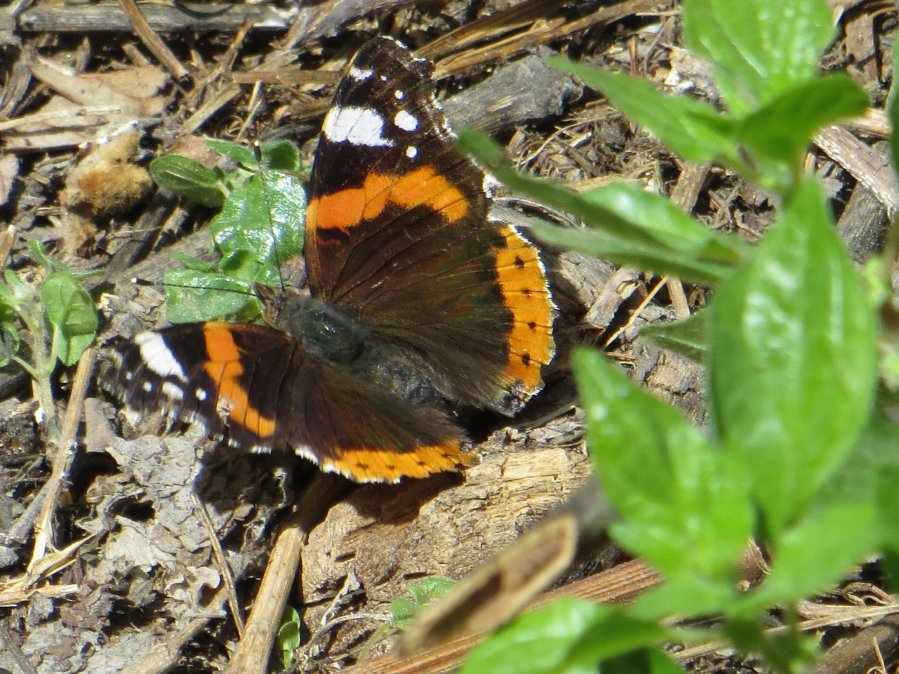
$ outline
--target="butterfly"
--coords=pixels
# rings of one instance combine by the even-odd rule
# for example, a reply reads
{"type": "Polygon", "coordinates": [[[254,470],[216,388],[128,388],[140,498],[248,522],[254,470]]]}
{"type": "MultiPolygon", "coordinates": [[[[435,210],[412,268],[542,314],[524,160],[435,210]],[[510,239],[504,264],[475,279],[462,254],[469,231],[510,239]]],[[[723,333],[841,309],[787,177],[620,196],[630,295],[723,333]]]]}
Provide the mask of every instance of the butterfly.
{"type": "Polygon", "coordinates": [[[391,38],[380,37],[361,47],[343,77],[324,121],[311,172],[305,230],[305,258],[309,294],[290,287],[260,292],[268,325],[207,322],[178,325],[140,333],[116,351],[112,390],[137,416],[159,411],[172,420],[201,422],[212,436],[226,438],[231,445],[256,452],[286,449],[357,482],[394,481],[458,469],[469,463],[466,435],[451,413],[451,409],[486,409],[513,416],[543,386],[542,369],[554,357],[553,321],[555,310],[538,250],[509,224],[492,220],[490,182],[482,169],[455,148],[454,139],[434,95],[433,66],[391,38]]]}

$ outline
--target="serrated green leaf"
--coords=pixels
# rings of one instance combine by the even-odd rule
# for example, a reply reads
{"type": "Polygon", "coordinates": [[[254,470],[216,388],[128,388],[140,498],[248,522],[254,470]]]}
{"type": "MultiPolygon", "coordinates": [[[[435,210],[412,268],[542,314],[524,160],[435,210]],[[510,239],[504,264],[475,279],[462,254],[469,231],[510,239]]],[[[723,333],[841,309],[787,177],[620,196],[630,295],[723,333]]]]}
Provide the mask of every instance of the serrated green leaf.
{"type": "Polygon", "coordinates": [[[733,139],[734,122],[723,116],[713,106],[682,95],[666,95],[658,92],[651,82],[617,73],[608,72],[553,56],[547,60],[548,65],[578,77],[589,86],[602,92],[615,107],[631,120],[647,128],[663,143],[685,159],[698,163],[715,162],[737,167],[744,166],[733,139]]]}
{"type": "Polygon", "coordinates": [[[566,667],[570,651],[585,635],[598,618],[610,610],[604,607],[575,599],[561,599],[535,611],[522,615],[509,625],[501,629],[471,651],[460,669],[460,674],[546,674],[563,671],[572,674],[591,674],[596,671],[595,663],[588,663],[577,666],[566,667]]]}
{"type": "Polygon", "coordinates": [[[708,312],[704,310],[685,319],[666,323],[654,323],[641,327],[639,331],[640,336],[648,339],[657,345],[680,354],[698,363],[703,364],[707,349],[708,312]]]}
{"type": "Polygon", "coordinates": [[[589,449],[609,500],[624,519],[611,527],[612,536],[630,551],[644,558],[666,576],[690,571],[698,575],[730,581],[732,569],[752,531],[753,515],[747,489],[736,465],[721,454],[674,408],[658,400],[638,387],[599,353],[588,349],[579,349],[573,354],[572,363],[584,410],[589,449]]]}
{"type": "Polygon", "coordinates": [[[246,321],[252,320],[260,316],[262,311],[259,299],[255,294],[251,282],[238,280],[221,272],[205,272],[188,269],[179,269],[166,272],[164,279],[167,304],[167,318],[172,323],[185,323],[228,318],[246,321]]]}
{"type": "Polygon", "coordinates": [[[710,59],[715,65],[715,80],[733,115],[742,116],[788,92],[797,84],[811,79],[816,72],[820,56],[835,37],[836,31],[829,8],[822,0],[689,0],[685,0],[683,6],[684,39],[688,47],[700,56],[710,59]]]}
{"type": "Polygon", "coordinates": [[[757,160],[779,161],[789,166],[799,166],[802,155],[810,143],[812,135],[821,128],[842,119],[864,113],[868,104],[867,95],[844,73],[837,73],[796,84],[742,120],[737,132],[737,138],[757,160]]]}
{"type": "Polygon", "coordinates": [[[148,167],[151,175],[156,184],[171,190],[182,197],[203,205],[215,208],[221,207],[225,200],[226,191],[223,185],[223,173],[210,169],[192,159],[177,155],[165,155],[153,159],[148,167]]]}
{"type": "Polygon", "coordinates": [[[200,272],[205,272],[209,273],[217,271],[219,267],[218,263],[210,262],[175,251],[172,254],[172,259],[188,269],[200,272]]]}
{"type": "Polygon", "coordinates": [[[709,401],[713,419],[729,451],[741,457],[772,535],[798,514],[815,491],[844,463],[870,413],[876,369],[876,352],[873,313],[851,263],[835,231],[819,186],[813,179],[803,181],[749,261],[720,288],[712,303],[709,401]]]}
{"type": "Polygon", "coordinates": [[[53,329],[53,338],[59,360],[67,366],[75,364],[84,350],[93,342],[99,323],[94,302],[85,289],[67,272],[52,272],[42,283],[40,293],[49,323],[53,329]]]}
{"type": "Polygon", "coordinates": [[[255,171],[259,168],[255,153],[252,149],[238,143],[215,139],[206,139],[205,144],[210,149],[229,158],[247,168],[255,171]]]}
{"type": "Polygon", "coordinates": [[[234,189],[219,214],[210,225],[213,238],[217,246],[225,255],[240,251],[251,251],[260,263],[267,264],[284,261],[299,254],[302,250],[305,209],[305,192],[300,181],[296,176],[280,171],[264,171],[251,177],[240,186],[234,189]]]}

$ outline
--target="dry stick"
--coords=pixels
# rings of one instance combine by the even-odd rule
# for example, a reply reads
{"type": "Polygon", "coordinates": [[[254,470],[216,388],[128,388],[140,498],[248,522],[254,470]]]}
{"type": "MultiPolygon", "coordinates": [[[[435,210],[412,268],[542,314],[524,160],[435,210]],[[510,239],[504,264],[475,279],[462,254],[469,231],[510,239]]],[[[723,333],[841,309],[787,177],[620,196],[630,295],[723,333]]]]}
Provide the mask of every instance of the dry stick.
{"type": "Polygon", "coordinates": [[[128,16],[134,30],[143,43],[150,51],[177,80],[183,80],[189,76],[189,71],[184,67],[158,35],[153,30],[133,0],[118,0],[121,6],[128,16]]]}
{"type": "MultiPolygon", "coordinates": [[[[122,114],[122,106],[99,106],[97,107],[81,107],[73,109],[43,112],[20,116],[0,123],[0,131],[14,130],[19,127],[45,122],[62,121],[72,122],[74,118],[85,118],[84,127],[94,122],[89,118],[109,115],[122,114]]],[[[99,120],[96,125],[100,124],[99,120]]]]}
{"type": "Polygon", "coordinates": [[[227,594],[227,600],[239,638],[243,636],[244,624],[242,613],[237,595],[233,577],[214,525],[205,507],[195,492],[191,492],[191,498],[195,510],[199,515],[207,532],[214,556],[219,566],[227,594]]]}
{"type": "Polygon", "coordinates": [[[436,38],[418,50],[418,54],[433,60],[474,45],[485,40],[516,29],[522,29],[556,11],[564,4],[564,0],[528,0],[506,9],[462,25],[436,38]]]}
{"type": "Polygon", "coordinates": [[[252,611],[246,625],[237,651],[224,671],[224,674],[262,674],[266,672],[272,645],[287,599],[292,583],[300,564],[304,535],[301,529],[291,524],[284,527],[278,536],[261,582],[252,611]]]}
{"type": "MultiPolygon", "coordinates": [[[[709,164],[697,165],[688,163],[684,165],[678,180],[670,194],[670,201],[676,206],[688,214],[692,212],[699,194],[708,174],[709,164]]],[[[680,279],[670,278],[668,282],[668,289],[677,319],[684,319],[690,316],[690,309],[680,279]]]]}
{"type": "MultiPolygon", "coordinates": [[[[288,27],[288,20],[295,12],[283,11],[272,5],[240,3],[180,2],[176,4],[143,3],[140,10],[152,29],[161,32],[186,31],[206,32],[211,31],[224,32],[236,30],[250,20],[256,30],[275,30],[282,31],[288,27]]],[[[18,28],[24,32],[50,33],[91,32],[129,32],[133,26],[128,16],[116,2],[101,2],[93,5],[80,4],[50,5],[44,3],[22,12],[18,18],[18,28]]]]}
{"type": "Polygon", "coordinates": [[[647,12],[664,3],[659,0],[628,0],[611,6],[603,7],[592,13],[578,19],[566,23],[562,20],[537,24],[528,31],[495,41],[476,49],[472,49],[441,61],[437,64],[435,76],[441,78],[465,72],[474,67],[494,62],[507,60],[548,41],[564,38],[598,24],[609,24],[635,14],[647,12]]]}
{"type": "MultiPolygon", "coordinates": [[[[562,597],[577,597],[588,601],[619,603],[629,601],[645,591],[660,584],[662,580],[660,576],[642,561],[634,560],[616,566],[608,570],[571,583],[563,587],[543,594],[528,607],[537,608],[562,597]]],[[[481,641],[486,635],[482,633],[464,636],[410,657],[392,654],[358,664],[343,670],[348,674],[420,674],[424,672],[435,674],[454,672],[459,666],[465,654],[481,641]]]]}
{"type": "MultiPolygon", "coordinates": [[[[635,310],[631,312],[625,324],[620,327],[605,339],[601,347],[603,350],[608,349],[611,344],[622,334],[627,330],[631,328],[645,307],[649,305],[664,285],[669,284],[669,289],[672,280],[669,276],[664,276],[653,287],[635,310]]],[[[680,282],[675,283],[680,288],[680,282]]]]}
{"type": "Polygon", "coordinates": [[[888,160],[843,128],[836,125],[820,130],[813,138],[815,144],[841,165],[866,188],[874,194],[887,210],[889,217],[893,217],[899,208],[899,185],[888,160]]]}
{"type": "Polygon", "coordinates": [[[96,359],[97,347],[91,346],[82,353],[75,375],[71,393],[55,454],[53,465],[44,502],[35,525],[35,541],[32,556],[28,566],[28,574],[32,571],[37,563],[43,558],[54,537],[53,517],[63,481],[67,475],[74,456],[74,440],[84,407],[84,402],[96,359]]]}
{"type": "Polygon", "coordinates": [[[0,270],[4,270],[15,239],[16,229],[14,225],[9,225],[6,230],[0,233],[0,270]]]}
{"type": "Polygon", "coordinates": [[[278,46],[278,48],[287,50],[332,30],[350,21],[375,13],[408,5],[417,4],[414,0],[331,0],[315,7],[301,9],[297,14],[287,34],[278,46]]]}

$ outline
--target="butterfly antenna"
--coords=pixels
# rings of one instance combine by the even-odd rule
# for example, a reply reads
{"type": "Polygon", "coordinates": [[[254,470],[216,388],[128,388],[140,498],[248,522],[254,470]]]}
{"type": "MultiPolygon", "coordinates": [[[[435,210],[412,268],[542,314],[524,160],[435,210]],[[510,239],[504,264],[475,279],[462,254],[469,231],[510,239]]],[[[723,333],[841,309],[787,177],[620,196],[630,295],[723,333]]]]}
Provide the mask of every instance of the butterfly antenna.
{"type": "Polygon", "coordinates": [[[282,291],[285,286],[281,270],[281,263],[278,251],[278,240],[276,234],[272,213],[273,210],[268,189],[265,182],[262,178],[263,166],[263,159],[260,142],[256,139],[253,143],[253,150],[260,172],[260,178],[263,184],[263,192],[268,214],[270,226],[270,231],[272,239],[272,250],[278,276],[279,287],[282,291]]]}

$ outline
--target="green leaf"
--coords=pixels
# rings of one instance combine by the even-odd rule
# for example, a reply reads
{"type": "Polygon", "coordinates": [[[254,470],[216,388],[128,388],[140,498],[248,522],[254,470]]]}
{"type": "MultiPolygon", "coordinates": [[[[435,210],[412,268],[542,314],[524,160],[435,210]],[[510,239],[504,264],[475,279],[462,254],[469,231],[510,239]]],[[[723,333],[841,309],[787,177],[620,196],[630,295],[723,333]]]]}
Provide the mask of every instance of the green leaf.
{"type": "Polygon", "coordinates": [[[259,168],[255,153],[252,149],[244,145],[234,142],[215,139],[206,139],[205,143],[208,148],[231,159],[241,165],[254,171],[259,168]]]}
{"type": "Polygon", "coordinates": [[[674,213],[674,208],[661,203],[660,198],[625,185],[583,195],[545,181],[519,174],[501,160],[501,150],[485,135],[468,130],[460,132],[459,143],[462,148],[490,167],[497,178],[515,190],[533,197],[541,202],[577,216],[596,229],[585,230],[559,228],[535,220],[530,223],[535,236],[552,245],[581,251],[623,264],[633,264],[662,273],[672,273],[684,278],[715,284],[727,277],[744,253],[745,245],[735,239],[711,232],[682,213],[674,213]],[[648,214],[659,217],[659,222],[646,222],[648,214]]]}
{"type": "Polygon", "coordinates": [[[300,171],[302,167],[300,154],[296,145],[290,141],[284,140],[275,140],[264,143],[260,146],[260,151],[263,161],[265,169],[274,170],[280,170],[290,172],[296,172],[300,171]]]}
{"type": "Polygon", "coordinates": [[[579,349],[573,354],[572,363],[585,414],[585,421],[590,451],[609,500],[624,518],[610,529],[613,537],[630,551],[644,558],[666,576],[690,570],[698,575],[730,581],[734,564],[740,556],[753,527],[753,514],[746,487],[735,463],[711,447],[703,435],[686,420],[679,411],[640,389],[599,353],[588,349],[579,349]]]}
{"type": "Polygon", "coordinates": [[[416,582],[410,583],[407,589],[418,605],[423,606],[446,593],[456,582],[451,578],[440,576],[428,576],[416,582]]]}
{"type": "Polygon", "coordinates": [[[571,648],[562,666],[554,671],[565,672],[597,672],[597,664],[613,658],[619,658],[626,654],[655,645],[666,639],[670,639],[672,635],[655,621],[647,621],[636,618],[628,611],[623,611],[602,607],[607,610],[598,611],[592,623],[581,632],[580,637],[571,648]]]}
{"type": "Polygon", "coordinates": [[[660,243],[672,254],[713,264],[722,263],[729,267],[738,263],[745,257],[749,250],[748,246],[736,236],[717,234],[675,206],[666,198],[647,191],[636,185],[623,183],[617,183],[583,193],[582,198],[590,204],[594,204],[616,215],[643,234],[660,243]]]}
{"type": "Polygon", "coordinates": [[[302,620],[298,612],[291,606],[287,605],[284,609],[277,634],[277,647],[280,654],[280,661],[283,669],[287,669],[292,665],[295,653],[302,643],[302,620]]]}
{"type": "Polygon", "coordinates": [[[200,272],[205,272],[209,273],[218,271],[219,267],[219,262],[211,262],[204,260],[175,251],[172,254],[172,259],[188,269],[200,272]]]}
{"type": "Polygon", "coordinates": [[[723,285],[712,302],[709,398],[712,416],[728,450],[741,458],[754,487],[756,497],[766,515],[771,536],[798,514],[820,485],[842,466],[869,415],[874,387],[876,352],[873,314],[851,263],[833,227],[820,187],[813,179],[805,179],[783,209],[777,222],[762,240],[751,260],[723,285]]]}
{"type": "Polygon", "coordinates": [[[166,272],[164,279],[167,304],[167,318],[172,323],[186,323],[227,318],[246,321],[252,320],[260,316],[262,311],[259,299],[253,291],[253,283],[245,279],[236,279],[230,275],[220,271],[207,272],[190,269],[177,269],[166,272]]]}
{"type": "Polygon", "coordinates": [[[7,268],[3,273],[5,285],[3,289],[3,297],[4,301],[15,307],[30,302],[34,295],[34,291],[32,287],[21,280],[17,274],[7,268]]]}
{"type": "Polygon", "coordinates": [[[738,596],[735,579],[711,579],[686,570],[666,578],[665,583],[640,596],[628,609],[629,614],[636,619],[648,622],[663,621],[674,615],[711,615],[724,613],[733,603],[738,596]]]}
{"type": "Polygon", "coordinates": [[[726,118],[710,105],[682,95],[666,95],[657,91],[649,81],[617,73],[603,71],[587,65],[575,63],[559,57],[547,58],[548,65],[578,77],[589,86],[602,92],[615,107],[631,120],[645,127],[676,153],[686,159],[698,163],[718,162],[732,167],[744,165],[733,140],[734,122],[726,118]]]}
{"type": "Polygon", "coordinates": [[[453,579],[441,576],[430,576],[409,584],[406,589],[413,599],[397,598],[393,599],[390,604],[391,614],[395,628],[405,629],[408,625],[420,612],[423,607],[427,606],[430,602],[446,593],[455,583],[453,579]]]}
{"type": "Polygon", "coordinates": [[[700,364],[704,362],[707,351],[708,312],[704,310],[685,319],[667,323],[654,323],[641,327],[639,331],[640,336],[648,339],[657,345],[680,354],[700,364]]]}
{"type": "Polygon", "coordinates": [[[766,105],[750,114],[742,121],[737,133],[737,138],[756,159],[765,159],[783,162],[791,166],[798,166],[804,152],[810,143],[812,135],[821,128],[844,118],[862,114],[867,108],[868,100],[863,91],[844,73],[838,73],[795,84],[788,90],[769,101],[766,105]]]}
{"type": "Polygon", "coordinates": [[[868,553],[873,551],[878,542],[879,534],[876,524],[877,514],[872,504],[848,504],[836,503],[806,516],[795,525],[784,531],[779,540],[769,574],[761,587],[733,604],[731,610],[734,615],[752,615],[772,606],[789,604],[821,591],[836,582],[868,553]]]}
{"type": "Polygon", "coordinates": [[[302,250],[305,208],[305,192],[297,176],[281,171],[262,171],[234,189],[219,214],[211,223],[211,232],[216,245],[225,255],[240,251],[251,251],[260,263],[271,264],[277,261],[282,262],[299,254],[302,250]]]}
{"type": "Polygon", "coordinates": [[[48,320],[53,329],[53,338],[59,360],[66,366],[75,364],[84,350],[93,342],[99,323],[93,300],[84,288],[67,272],[52,272],[43,282],[40,289],[41,299],[46,311],[48,320]]]}
{"type": "Polygon", "coordinates": [[[20,342],[18,327],[15,321],[16,315],[15,310],[11,307],[5,304],[0,304],[0,368],[4,367],[9,364],[10,360],[18,353],[20,342]]]}
{"type": "Polygon", "coordinates": [[[28,240],[27,244],[31,257],[49,272],[61,271],[65,268],[47,255],[41,242],[36,240],[28,240]]]}
{"type": "Polygon", "coordinates": [[[168,189],[185,198],[203,205],[215,208],[221,207],[225,200],[225,189],[223,185],[223,175],[220,171],[209,169],[192,159],[177,155],[166,155],[155,158],[150,162],[149,169],[152,177],[157,184],[168,189]]]}
{"type": "Polygon", "coordinates": [[[732,113],[741,116],[789,91],[796,85],[812,78],[817,69],[820,56],[832,41],[836,33],[830,10],[822,0],[685,0],[683,6],[684,39],[688,47],[700,56],[710,59],[714,63],[716,82],[732,113]]]}
{"type": "Polygon", "coordinates": [[[668,654],[658,648],[646,648],[605,661],[601,669],[602,674],[683,674],[685,670],[680,665],[673,661],[668,654]]]}
{"type": "Polygon", "coordinates": [[[524,614],[473,649],[460,669],[460,674],[539,674],[565,671],[571,674],[592,674],[596,672],[595,664],[589,663],[570,668],[565,666],[571,649],[584,637],[598,618],[610,611],[605,607],[574,599],[561,599],[535,611],[524,614]]]}

